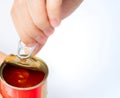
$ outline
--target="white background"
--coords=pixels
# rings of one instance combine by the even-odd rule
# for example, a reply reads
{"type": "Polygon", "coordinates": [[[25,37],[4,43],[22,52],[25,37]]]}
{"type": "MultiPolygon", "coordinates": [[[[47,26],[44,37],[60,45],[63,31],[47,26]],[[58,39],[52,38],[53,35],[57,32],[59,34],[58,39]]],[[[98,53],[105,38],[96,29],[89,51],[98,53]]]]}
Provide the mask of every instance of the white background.
{"type": "MultiPolygon", "coordinates": [[[[60,27],[57,28],[54,34],[50,37],[48,41],[41,51],[39,52],[37,56],[43,59],[47,63],[49,68],[48,87],[48,93],[47,98],[120,98],[120,0],[85,0],[82,4],[73,14],[62,22],[60,27]]],[[[8,54],[12,53],[16,53],[19,38],[16,32],[11,19],[10,13],[10,9],[12,4],[12,0],[0,0],[0,50],[8,54]]]]}

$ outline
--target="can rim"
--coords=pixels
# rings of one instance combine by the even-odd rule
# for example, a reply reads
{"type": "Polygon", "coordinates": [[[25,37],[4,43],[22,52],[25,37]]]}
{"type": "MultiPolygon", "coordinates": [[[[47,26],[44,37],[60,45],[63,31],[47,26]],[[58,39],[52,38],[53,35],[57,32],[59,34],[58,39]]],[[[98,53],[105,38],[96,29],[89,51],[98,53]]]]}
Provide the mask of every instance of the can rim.
{"type": "MultiPolygon", "coordinates": [[[[46,71],[45,76],[43,80],[39,83],[38,84],[31,87],[18,87],[11,85],[5,81],[5,79],[3,77],[2,73],[4,68],[6,64],[3,62],[1,66],[0,67],[1,67],[0,70],[0,78],[1,82],[2,82],[8,86],[14,89],[19,90],[31,90],[36,88],[42,85],[46,82],[48,76],[48,72],[49,73],[47,64],[41,59],[39,57],[39,61],[43,63],[43,64],[46,68],[47,73],[46,71]]],[[[35,58],[36,58],[36,57],[35,56],[35,58]]]]}

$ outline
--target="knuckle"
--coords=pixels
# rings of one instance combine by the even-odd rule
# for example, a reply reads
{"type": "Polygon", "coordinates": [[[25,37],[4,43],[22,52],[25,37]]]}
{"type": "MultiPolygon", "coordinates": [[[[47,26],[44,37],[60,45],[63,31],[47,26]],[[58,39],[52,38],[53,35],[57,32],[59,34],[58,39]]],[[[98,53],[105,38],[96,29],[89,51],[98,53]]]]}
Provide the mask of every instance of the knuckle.
{"type": "Polygon", "coordinates": [[[42,30],[46,29],[49,25],[48,21],[46,20],[48,19],[46,19],[40,18],[42,19],[37,20],[39,19],[35,20],[34,21],[35,25],[40,29],[42,30]]]}

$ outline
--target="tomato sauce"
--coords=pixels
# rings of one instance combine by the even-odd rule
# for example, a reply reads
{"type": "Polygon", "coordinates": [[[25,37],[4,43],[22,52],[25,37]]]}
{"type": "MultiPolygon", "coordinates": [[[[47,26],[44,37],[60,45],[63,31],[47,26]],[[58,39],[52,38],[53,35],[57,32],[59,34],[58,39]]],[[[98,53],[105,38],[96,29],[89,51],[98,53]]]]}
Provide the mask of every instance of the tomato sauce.
{"type": "Polygon", "coordinates": [[[3,77],[6,82],[11,85],[17,87],[24,87],[22,88],[30,87],[34,86],[41,82],[44,78],[45,74],[44,72],[31,70],[22,68],[17,66],[15,66],[12,64],[7,64],[3,70],[3,77]]]}

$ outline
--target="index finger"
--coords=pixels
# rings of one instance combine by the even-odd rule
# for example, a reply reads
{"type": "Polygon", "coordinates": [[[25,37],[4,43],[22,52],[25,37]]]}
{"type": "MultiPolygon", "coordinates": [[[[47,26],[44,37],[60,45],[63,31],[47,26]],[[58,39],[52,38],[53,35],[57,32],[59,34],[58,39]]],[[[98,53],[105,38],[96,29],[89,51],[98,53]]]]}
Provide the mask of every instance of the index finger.
{"type": "Polygon", "coordinates": [[[60,24],[61,20],[61,10],[62,0],[46,0],[47,8],[48,15],[50,22],[53,27],[56,27],[60,24]]]}

